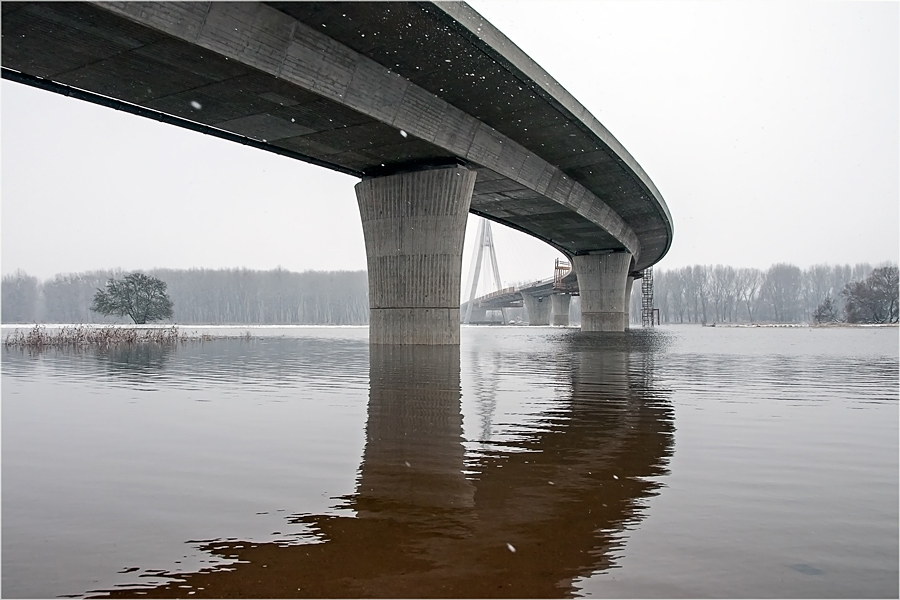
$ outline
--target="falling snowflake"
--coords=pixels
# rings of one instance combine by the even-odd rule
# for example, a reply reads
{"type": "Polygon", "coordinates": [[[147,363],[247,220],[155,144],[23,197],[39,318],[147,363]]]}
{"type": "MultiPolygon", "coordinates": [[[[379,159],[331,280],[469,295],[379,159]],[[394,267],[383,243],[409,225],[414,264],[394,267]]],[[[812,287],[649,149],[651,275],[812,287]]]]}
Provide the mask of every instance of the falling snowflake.
{"type": "Polygon", "coordinates": [[[202,109],[202,104],[195,100],[191,100],[190,104],[193,109],[198,110],[202,109]]]}

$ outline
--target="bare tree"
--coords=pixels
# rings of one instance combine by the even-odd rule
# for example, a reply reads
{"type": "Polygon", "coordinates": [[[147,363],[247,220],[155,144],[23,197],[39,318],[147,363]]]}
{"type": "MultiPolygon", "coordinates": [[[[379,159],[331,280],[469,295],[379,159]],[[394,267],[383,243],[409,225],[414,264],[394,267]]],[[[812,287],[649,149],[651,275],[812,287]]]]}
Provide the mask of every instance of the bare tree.
{"type": "Polygon", "coordinates": [[[39,286],[37,278],[29,275],[23,271],[18,270],[13,274],[4,276],[0,285],[2,292],[2,300],[0,300],[0,307],[2,307],[2,315],[0,319],[4,323],[32,323],[36,322],[39,291],[39,286]]]}
{"type": "Polygon", "coordinates": [[[874,269],[871,274],[862,281],[847,284],[842,293],[845,299],[845,311],[848,321],[854,323],[898,323],[898,283],[900,277],[897,266],[887,266],[880,268],[874,269]]]}
{"type": "Polygon", "coordinates": [[[747,312],[748,320],[753,323],[757,318],[757,309],[759,301],[759,296],[764,280],[763,274],[759,269],[753,268],[741,268],[737,270],[735,278],[735,286],[737,290],[739,300],[743,302],[747,312]]]}
{"type": "Polygon", "coordinates": [[[818,305],[813,314],[813,318],[816,323],[830,323],[838,321],[837,308],[833,300],[830,296],[826,296],[822,303],[818,305]]]}
{"type": "Polygon", "coordinates": [[[773,316],[776,322],[789,322],[795,320],[798,312],[801,288],[801,272],[798,267],[785,263],[780,263],[772,266],[767,272],[764,292],[773,316]]]}
{"type": "Polygon", "coordinates": [[[717,321],[734,320],[729,318],[733,310],[733,306],[737,295],[736,286],[736,274],[735,269],[729,266],[716,265],[712,270],[709,280],[709,292],[713,302],[717,321]]]}
{"type": "Polygon", "coordinates": [[[105,290],[98,289],[95,295],[90,310],[106,315],[130,316],[134,323],[139,324],[171,318],[173,314],[173,304],[166,292],[167,284],[159,279],[136,272],[127,275],[121,280],[109,279],[105,290]]]}

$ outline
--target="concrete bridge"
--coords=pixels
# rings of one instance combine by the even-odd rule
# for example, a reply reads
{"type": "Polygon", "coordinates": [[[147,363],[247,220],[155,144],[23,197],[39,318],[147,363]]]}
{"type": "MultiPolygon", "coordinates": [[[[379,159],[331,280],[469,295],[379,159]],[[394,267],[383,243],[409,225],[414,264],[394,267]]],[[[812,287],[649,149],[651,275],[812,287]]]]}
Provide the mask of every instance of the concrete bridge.
{"type": "MultiPolygon", "coordinates": [[[[569,309],[572,296],[580,295],[577,274],[569,269],[561,272],[558,262],[555,276],[544,279],[494,291],[472,300],[471,323],[488,323],[487,312],[501,310],[505,308],[524,308],[529,325],[544,326],[548,325],[563,326],[569,325],[569,309]]],[[[629,323],[629,306],[634,281],[643,277],[644,273],[630,273],[626,280],[624,303],[625,324],[629,323]]],[[[466,314],[469,302],[464,302],[461,307],[461,314],[466,314]]]]}
{"type": "MultiPolygon", "coordinates": [[[[489,319],[488,311],[502,311],[503,315],[501,322],[508,323],[507,308],[524,308],[527,325],[548,326],[546,325],[568,326],[571,298],[580,295],[579,280],[570,263],[557,259],[552,277],[494,291],[463,303],[461,307],[461,314],[469,316],[463,319],[463,323],[481,324],[496,323],[496,319],[489,319]]],[[[626,326],[630,319],[629,310],[634,279],[644,279],[652,270],[636,273],[630,273],[626,280],[624,303],[624,315],[626,326]]],[[[642,289],[642,298],[648,293],[648,289],[642,289]]],[[[650,293],[652,304],[652,287],[650,293]]]]}
{"type": "Polygon", "coordinates": [[[621,144],[577,101],[505,36],[464,3],[150,2],[2,2],[2,77],[344,172],[363,179],[356,187],[367,252],[370,302],[370,341],[374,344],[458,344],[461,257],[467,211],[541,238],[572,259],[582,300],[582,328],[587,331],[624,330],[628,277],[659,261],[670,248],[673,232],[671,216],[657,188],[621,144]]]}
{"type": "MultiPolygon", "coordinates": [[[[572,295],[579,295],[577,276],[568,264],[562,265],[557,261],[554,276],[548,278],[494,291],[472,300],[472,311],[467,310],[469,302],[462,303],[461,314],[470,314],[469,323],[487,323],[487,311],[524,307],[528,325],[556,325],[565,326],[569,324],[569,308],[572,295]]],[[[628,301],[626,297],[625,307],[627,324],[628,301]]],[[[629,282],[634,279],[630,276],[629,282]]]]}

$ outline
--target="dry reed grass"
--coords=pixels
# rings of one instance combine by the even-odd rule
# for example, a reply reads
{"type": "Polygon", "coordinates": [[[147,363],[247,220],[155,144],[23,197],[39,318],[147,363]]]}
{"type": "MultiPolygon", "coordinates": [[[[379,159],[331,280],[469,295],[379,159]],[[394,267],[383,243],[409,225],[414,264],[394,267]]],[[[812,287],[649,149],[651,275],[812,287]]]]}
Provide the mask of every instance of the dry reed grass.
{"type": "Polygon", "coordinates": [[[177,326],[166,328],[127,328],[113,327],[67,326],[55,331],[48,332],[44,326],[36,325],[26,333],[17,329],[6,337],[3,344],[8,347],[44,348],[55,347],[86,347],[93,346],[106,347],[123,344],[155,343],[160,344],[173,344],[186,339],[185,335],[180,335],[177,326]]]}

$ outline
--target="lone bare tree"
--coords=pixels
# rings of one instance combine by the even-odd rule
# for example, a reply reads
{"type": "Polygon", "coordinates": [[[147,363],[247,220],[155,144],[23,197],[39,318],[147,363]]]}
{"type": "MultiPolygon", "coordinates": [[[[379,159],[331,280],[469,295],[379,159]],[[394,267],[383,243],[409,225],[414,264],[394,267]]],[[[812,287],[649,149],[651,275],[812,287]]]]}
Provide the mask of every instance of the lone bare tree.
{"type": "Polygon", "coordinates": [[[94,297],[91,310],[105,315],[130,316],[136,325],[171,318],[173,314],[173,304],[166,292],[167,284],[159,279],[136,272],[125,276],[123,280],[109,279],[105,290],[98,289],[94,297]]]}

